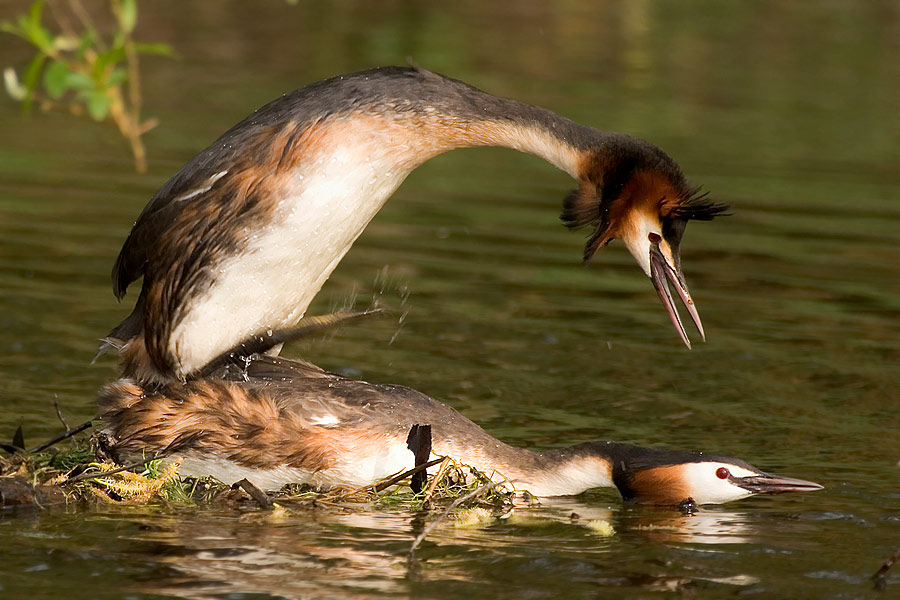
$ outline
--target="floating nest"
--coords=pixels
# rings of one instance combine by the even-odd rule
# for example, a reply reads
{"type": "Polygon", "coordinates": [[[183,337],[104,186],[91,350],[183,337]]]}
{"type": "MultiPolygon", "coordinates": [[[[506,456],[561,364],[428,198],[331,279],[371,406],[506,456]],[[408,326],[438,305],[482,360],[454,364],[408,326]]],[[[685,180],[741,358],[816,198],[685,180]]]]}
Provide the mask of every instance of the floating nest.
{"type": "Polygon", "coordinates": [[[345,508],[349,505],[384,510],[426,511],[443,507],[478,508],[496,515],[511,509],[515,493],[533,502],[528,492],[516,491],[509,482],[496,474],[487,474],[447,458],[439,458],[364,488],[321,491],[307,485],[289,485],[274,493],[266,493],[246,479],[230,486],[211,478],[180,477],[178,470],[181,462],[157,458],[129,465],[119,465],[109,459],[96,441],[97,436],[88,435],[89,422],[31,450],[26,450],[21,427],[16,433],[11,444],[0,444],[5,453],[0,454],[0,508],[106,504],[137,505],[213,505],[273,509],[286,506],[332,506],[345,508]],[[427,478],[421,476],[427,467],[432,467],[433,475],[427,478]]]}

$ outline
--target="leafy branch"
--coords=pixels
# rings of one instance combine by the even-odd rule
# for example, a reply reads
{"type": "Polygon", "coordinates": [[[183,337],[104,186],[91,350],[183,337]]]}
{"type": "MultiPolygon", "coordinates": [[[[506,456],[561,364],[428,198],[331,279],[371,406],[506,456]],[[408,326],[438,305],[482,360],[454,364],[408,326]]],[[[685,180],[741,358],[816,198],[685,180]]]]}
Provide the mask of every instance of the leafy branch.
{"type": "Polygon", "coordinates": [[[43,25],[45,0],[35,0],[27,13],[12,21],[0,21],[0,31],[20,37],[34,46],[37,52],[25,69],[21,80],[13,67],[7,67],[3,72],[4,85],[8,94],[22,104],[24,114],[29,114],[37,100],[44,110],[67,104],[72,113],[78,115],[85,112],[96,121],[112,120],[131,147],[137,172],[146,172],[146,152],[141,136],[158,124],[156,119],[141,121],[140,113],[142,102],[139,65],[139,54],[173,56],[173,51],[167,44],[136,42],[132,35],[137,22],[137,0],[109,0],[115,28],[108,40],[104,38],[79,0],[67,0],[68,11],[76,22],[70,21],[56,3],[49,3],[50,11],[58,24],[59,32],[55,33],[43,25]]]}

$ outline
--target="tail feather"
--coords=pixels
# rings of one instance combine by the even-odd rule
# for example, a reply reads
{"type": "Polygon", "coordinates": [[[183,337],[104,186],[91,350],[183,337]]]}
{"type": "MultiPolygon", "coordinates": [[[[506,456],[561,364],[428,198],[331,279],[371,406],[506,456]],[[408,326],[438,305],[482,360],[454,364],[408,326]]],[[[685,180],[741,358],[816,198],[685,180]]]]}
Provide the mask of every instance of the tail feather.
{"type": "Polygon", "coordinates": [[[158,385],[180,380],[171,359],[163,349],[150,347],[144,326],[146,318],[145,311],[145,299],[143,289],[132,312],[105,337],[101,339],[94,361],[104,354],[111,353],[118,353],[121,371],[121,377],[133,379],[143,383],[158,385]]]}

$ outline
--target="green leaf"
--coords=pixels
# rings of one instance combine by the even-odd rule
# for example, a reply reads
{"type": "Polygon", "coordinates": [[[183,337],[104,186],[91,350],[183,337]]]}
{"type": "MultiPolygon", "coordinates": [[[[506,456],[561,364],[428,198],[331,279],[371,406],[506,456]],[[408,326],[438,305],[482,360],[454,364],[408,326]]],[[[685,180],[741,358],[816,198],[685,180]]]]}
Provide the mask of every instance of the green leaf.
{"type": "Polygon", "coordinates": [[[46,54],[50,54],[53,53],[54,45],[52,33],[40,24],[32,31],[30,38],[33,43],[39,49],[46,54]]]}
{"type": "Polygon", "coordinates": [[[98,54],[96,61],[93,68],[93,76],[95,81],[99,82],[103,80],[108,66],[113,65],[125,59],[125,53],[123,48],[117,47],[98,54]]]}
{"type": "Polygon", "coordinates": [[[94,90],[95,86],[94,80],[85,73],[69,71],[66,75],[65,87],[68,89],[74,89],[83,92],[89,92],[94,90]]]}
{"type": "Polygon", "coordinates": [[[120,5],[120,9],[118,12],[119,22],[121,27],[126,34],[132,32],[136,24],[137,18],[137,4],[136,0],[121,0],[120,5]]]}
{"type": "Polygon", "coordinates": [[[24,25],[24,30],[29,40],[43,52],[48,53],[52,52],[53,48],[53,37],[50,31],[43,27],[42,22],[43,0],[38,0],[32,4],[28,17],[24,20],[20,19],[20,25],[24,25]]]}
{"type": "Polygon", "coordinates": [[[47,57],[43,54],[37,54],[30,62],[24,74],[23,81],[27,94],[23,102],[23,114],[30,114],[32,103],[40,74],[47,57]]]}
{"type": "Polygon", "coordinates": [[[97,33],[93,28],[89,28],[82,33],[80,37],[80,43],[77,52],[79,60],[83,58],[84,52],[93,46],[97,39],[97,33]]]}
{"type": "Polygon", "coordinates": [[[134,49],[139,53],[165,56],[172,57],[175,55],[174,51],[170,45],[165,43],[134,42],[134,49]]]}
{"type": "Polygon", "coordinates": [[[20,24],[17,24],[10,21],[5,20],[0,23],[0,31],[21,37],[26,38],[27,37],[22,29],[20,24]]]}
{"type": "Polygon", "coordinates": [[[95,91],[88,97],[87,108],[89,113],[92,118],[97,121],[101,121],[106,118],[111,101],[111,99],[105,95],[105,93],[101,91],[95,91]]]}
{"type": "Polygon", "coordinates": [[[53,61],[44,72],[44,87],[48,95],[53,99],[59,99],[69,87],[67,83],[67,77],[70,71],[67,63],[60,61],[53,61]]]}
{"type": "Polygon", "coordinates": [[[97,61],[105,66],[117,63],[125,59],[125,52],[124,47],[116,47],[101,53],[98,56],[97,61]]]}
{"type": "Polygon", "coordinates": [[[126,70],[121,68],[115,68],[110,74],[106,82],[108,86],[117,86],[122,84],[128,79],[128,75],[126,70]]]}
{"type": "Polygon", "coordinates": [[[43,10],[44,2],[43,0],[36,0],[31,6],[29,12],[28,19],[31,24],[40,23],[42,19],[42,14],[43,10]]]}

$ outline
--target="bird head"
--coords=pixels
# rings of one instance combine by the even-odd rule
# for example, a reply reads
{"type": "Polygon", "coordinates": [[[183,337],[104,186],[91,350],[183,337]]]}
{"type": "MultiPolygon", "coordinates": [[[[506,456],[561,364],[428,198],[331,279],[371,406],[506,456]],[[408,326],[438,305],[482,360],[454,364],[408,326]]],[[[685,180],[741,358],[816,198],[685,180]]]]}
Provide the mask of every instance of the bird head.
{"type": "Polygon", "coordinates": [[[769,474],[737,458],[698,452],[686,452],[646,448],[621,443],[601,442],[597,453],[605,453],[611,461],[612,480],[625,500],[643,504],[666,505],[679,505],[691,500],[697,504],[719,504],[755,495],[822,490],[822,485],[809,481],[769,474]]]}
{"type": "Polygon", "coordinates": [[[692,220],[709,220],[726,213],[728,205],[709,201],[699,188],[689,186],[677,164],[660,149],[648,143],[626,136],[616,135],[601,148],[586,154],[580,178],[580,186],[565,198],[561,219],[566,226],[572,228],[590,226],[592,230],[585,247],[584,260],[588,263],[598,250],[614,239],[620,239],[652,282],[671,320],[683,342],[690,348],[690,342],[677,310],[669,285],[674,287],[704,340],[705,336],[702,324],[681,269],[680,245],[687,223],[692,220]]]}

